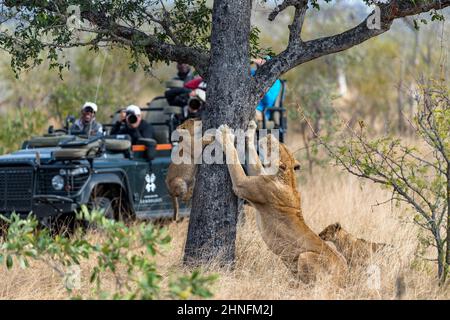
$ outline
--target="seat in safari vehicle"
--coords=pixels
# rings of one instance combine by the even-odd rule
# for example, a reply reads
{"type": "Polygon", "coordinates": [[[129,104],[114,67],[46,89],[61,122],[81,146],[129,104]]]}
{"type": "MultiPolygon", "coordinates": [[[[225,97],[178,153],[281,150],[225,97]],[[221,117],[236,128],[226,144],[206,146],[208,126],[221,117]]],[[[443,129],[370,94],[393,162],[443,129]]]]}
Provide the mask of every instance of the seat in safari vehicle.
{"type": "Polygon", "coordinates": [[[59,144],[60,149],[53,151],[53,157],[57,160],[69,160],[82,159],[86,158],[95,157],[99,152],[101,148],[102,144],[101,137],[94,137],[86,139],[80,137],[76,137],[75,139],[68,141],[64,141],[59,144]]]}
{"type": "Polygon", "coordinates": [[[124,152],[130,150],[131,146],[131,142],[129,139],[125,139],[113,137],[106,137],[104,140],[105,148],[107,151],[114,152],[124,152]]]}
{"type": "Polygon", "coordinates": [[[154,130],[154,137],[158,144],[170,144],[170,132],[176,128],[171,128],[171,125],[175,122],[174,116],[182,114],[182,109],[177,106],[170,106],[166,98],[161,96],[162,97],[157,97],[147,104],[147,107],[143,116],[145,120],[153,126],[154,130]]]}
{"type": "Polygon", "coordinates": [[[27,148],[41,148],[56,147],[61,143],[67,141],[69,141],[75,139],[75,137],[71,135],[67,135],[63,134],[59,135],[51,134],[47,134],[43,136],[36,136],[31,138],[27,143],[27,148]]]}

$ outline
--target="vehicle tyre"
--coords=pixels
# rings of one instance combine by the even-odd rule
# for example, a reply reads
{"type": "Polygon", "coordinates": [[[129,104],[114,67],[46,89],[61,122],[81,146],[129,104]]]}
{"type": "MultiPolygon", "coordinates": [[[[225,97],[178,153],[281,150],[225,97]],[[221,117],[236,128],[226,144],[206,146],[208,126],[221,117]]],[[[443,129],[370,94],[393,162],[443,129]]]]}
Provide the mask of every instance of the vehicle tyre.
{"type": "Polygon", "coordinates": [[[115,219],[114,210],[112,203],[112,202],[109,198],[105,197],[94,197],[91,202],[92,209],[103,211],[104,216],[109,219],[115,219]]]}
{"type": "Polygon", "coordinates": [[[112,219],[123,221],[127,221],[133,218],[129,211],[127,200],[121,190],[116,189],[105,186],[97,186],[92,192],[90,199],[90,203],[89,208],[92,209],[92,208],[103,209],[106,217],[112,219]]]}

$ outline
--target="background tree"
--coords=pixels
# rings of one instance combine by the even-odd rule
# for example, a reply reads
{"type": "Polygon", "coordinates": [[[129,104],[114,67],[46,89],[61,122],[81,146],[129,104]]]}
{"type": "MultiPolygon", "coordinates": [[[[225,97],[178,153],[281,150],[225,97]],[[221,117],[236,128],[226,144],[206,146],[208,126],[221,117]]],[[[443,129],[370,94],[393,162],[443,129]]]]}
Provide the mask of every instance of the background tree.
{"type": "MultiPolygon", "coordinates": [[[[216,0],[210,8],[205,0],[176,0],[172,2],[149,0],[127,1],[123,0],[89,1],[3,0],[1,15],[5,23],[13,21],[16,29],[11,33],[2,32],[0,36],[0,46],[12,54],[12,66],[17,70],[34,66],[42,62],[40,54],[44,50],[52,68],[63,68],[67,62],[59,60],[65,48],[77,46],[89,46],[95,50],[102,46],[120,46],[128,49],[133,57],[130,65],[134,68],[141,64],[146,70],[156,61],[177,61],[191,64],[208,82],[206,111],[203,116],[204,129],[215,128],[225,123],[236,129],[245,129],[259,99],[277,78],[294,67],[326,55],[342,51],[388,31],[395,19],[431,11],[434,19],[442,17],[436,11],[450,5],[450,0],[430,1],[392,0],[385,4],[380,4],[380,26],[375,29],[367,27],[369,16],[356,26],[338,34],[305,41],[301,36],[305,14],[310,7],[319,8],[317,0],[285,0],[275,7],[268,17],[272,21],[284,10],[293,6],[293,18],[289,28],[289,40],[286,48],[258,70],[254,77],[250,76],[249,67],[250,55],[258,53],[256,37],[257,33],[251,26],[252,0],[216,0]],[[78,13],[85,22],[73,29],[73,18],[68,12],[75,13],[75,21],[78,13]],[[73,10],[73,5],[78,5],[79,10],[73,10]]],[[[201,165],[194,194],[188,237],[185,249],[185,262],[197,264],[220,256],[223,264],[233,263],[234,256],[238,202],[232,190],[226,166],[222,165],[201,165]]]]}

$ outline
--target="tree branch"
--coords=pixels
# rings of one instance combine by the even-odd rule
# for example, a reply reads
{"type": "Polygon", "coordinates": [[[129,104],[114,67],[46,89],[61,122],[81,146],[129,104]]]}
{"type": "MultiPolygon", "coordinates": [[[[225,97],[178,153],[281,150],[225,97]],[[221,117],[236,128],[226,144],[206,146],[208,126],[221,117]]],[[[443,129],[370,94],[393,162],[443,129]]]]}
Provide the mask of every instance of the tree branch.
{"type": "MultiPolygon", "coordinates": [[[[155,60],[151,58],[160,58],[160,60],[167,60],[187,63],[195,67],[195,68],[201,76],[205,77],[208,70],[209,58],[209,53],[201,51],[197,48],[188,47],[181,44],[177,44],[177,40],[171,32],[169,18],[166,13],[161,21],[150,15],[146,15],[148,22],[156,23],[160,25],[169,37],[175,44],[168,43],[155,35],[149,34],[131,26],[127,26],[118,23],[108,16],[106,12],[95,9],[87,9],[81,11],[81,18],[90,22],[96,28],[89,28],[89,32],[100,35],[100,39],[106,42],[114,40],[134,48],[142,47],[142,51],[146,54],[149,60],[155,60]]],[[[68,18],[60,13],[65,11],[67,4],[56,1],[49,2],[45,1],[39,1],[23,0],[19,1],[5,0],[5,6],[19,8],[39,8],[53,14],[57,15],[63,22],[68,18]]],[[[73,43],[72,46],[77,46],[77,43],[73,43]]]]}
{"type": "Polygon", "coordinates": [[[301,37],[300,39],[303,24],[304,22],[306,12],[308,8],[307,0],[285,0],[273,10],[269,16],[269,21],[274,21],[277,15],[282,11],[286,9],[291,6],[295,7],[294,17],[291,25],[289,25],[289,30],[290,30],[288,47],[295,47],[301,43],[301,37]]]}
{"type": "MultiPolygon", "coordinates": [[[[289,46],[280,54],[259,68],[255,76],[255,86],[252,91],[257,95],[264,91],[274,83],[276,79],[289,70],[301,64],[326,55],[343,51],[381,34],[389,30],[394,20],[400,18],[414,15],[429,11],[434,9],[438,10],[450,6],[450,0],[420,0],[416,1],[406,0],[391,0],[388,4],[379,4],[380,12],[380,29],[370,29],[368,26],[368,21],[374,13],[373,12],[363,21],[357,26],[342,33],[301,43],[301,45],[293,46],[289,46]]],[[[272,12],[271,16],[275,16],[281,11],[279,7],[284,8],[296,1],[292,1],[286,0],[272,12]]]]}
{"type": "Polygon", "coordinates": [[[168,59],[168,60],[187,63],[193,66],[201,76],[205,77],[207,72],[209,60],[209,55],[197,49],[181,45],[173,45],[160,40],[155,36],[148,34],[136,29],[119,25],[114,22],[109,21],[105,14],[92,12],[83,12],[82,17],[101,28],[104,32],[105,30],[117,40],[130,46],[139,46],[144,48],[148,57],[163,57],[168,59]]]}

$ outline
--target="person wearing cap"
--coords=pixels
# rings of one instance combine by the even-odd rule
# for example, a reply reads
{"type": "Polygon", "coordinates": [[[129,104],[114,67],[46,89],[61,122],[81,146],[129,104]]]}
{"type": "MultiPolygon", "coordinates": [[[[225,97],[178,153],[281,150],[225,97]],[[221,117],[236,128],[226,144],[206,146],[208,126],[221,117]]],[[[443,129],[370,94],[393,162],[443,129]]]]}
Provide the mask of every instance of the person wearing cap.
{"type": "Polygon", "coordinates": [[[103,131],[102,125],[96,121],[95,116],[98,110],[98,108],[96,104],[92,102],[86,102],[83,106],[81,110],[81,114],[80,118],[76,120],[74,124],[71,126],[70,130],[72,133],[89,135],[92,136],[101,135],[103,131]]]}
{"type": "MultiPolygon", "coordinates": [[[[280,93],[282,86],[281,82],[278,78],[271,87],[266,93],[256,108],[256,121],[263,121],[263,113],[265,109],[265,116],[269,119],[271,115],[270,108],[274,106],[277,100],[277,98],[280,93]]],[[[252,59],[252,61],[256,66],[257,69],[268,61],[272,59],[269,55],[264,58],[252,59]]],[[[252,77],[256,73],[256,69],[252,69],[251,71],[252,77]]]]}
{"type": "Polygon", "coordinates": [[[185,83],[194,79],[194,74],[191,68],[191,66],[185,63],[177,63],[177,75],[172,79],[177,80],[181,80],[185,83]]]}
{"type": "Polygon", "coordinates": [[[154,134],[153,127],[147,122],[142,118],[141,109],[135,105],[131,105],[126,108],[125,113],[125,117],[123,117],[118,121],[116,123],[111,130],[110,135],[121,134],[128,134],[131,138],[132,144],[137,144],[140,138],[154,138],[154,134]]]}
{"type": "Polygon", "coordinates": [[[177,76],[171,79],[177,82],[181,81],[185,85],[177,86],[169,86],[164,94],[168,102],[172,106],[178,106],[183,108],[187,105],[189,97],[190,92],[197,88],[199,84],[203,81],[201,77],[194,77],[194,74],[191,68],[188,64],[181,63],[177,63],[177,76]]]}

